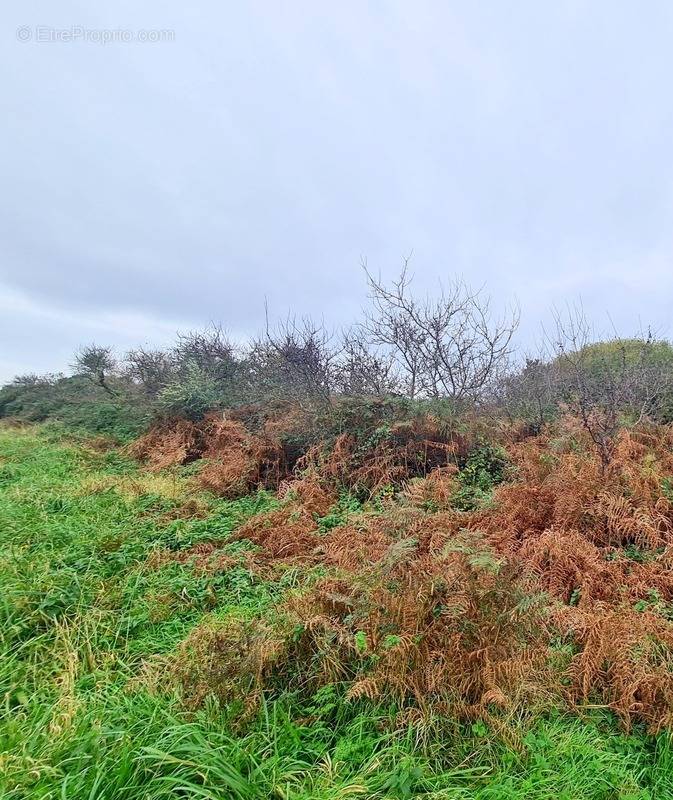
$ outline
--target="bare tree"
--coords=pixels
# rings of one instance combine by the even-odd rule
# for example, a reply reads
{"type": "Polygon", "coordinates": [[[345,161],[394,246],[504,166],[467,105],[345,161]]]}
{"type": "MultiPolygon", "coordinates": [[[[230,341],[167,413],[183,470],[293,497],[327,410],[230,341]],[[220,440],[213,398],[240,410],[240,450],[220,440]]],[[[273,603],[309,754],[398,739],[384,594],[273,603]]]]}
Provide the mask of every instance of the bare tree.
{"type": "Polygon", "coordinates": [[[172,353],[172,358],[178,370],[183,371],[195,367],[213,379],[218,382],[230,380],[236,372],[237,362],[235,348],[220,325],[214,324],[202,331],[191,331],[178,334],[178,341],[172,353]]]}
{"type": "Polygon", "coordinates": [[[398,392],[400,383],[393,354],[370,345],[363,330],[354,327],[343,334],[340,354],[335,372],[335,384],[339,392],[346,395],[384,397],[398,392]]]}
{"type": "Polygon", "coordinates": [[[409,397],[423,396],[436,397],[446,396],[458,400],[478,398],[511,352],[511,341],[518,324],[518,310],[498,321],[491,321],[490,300],[479,291],[473,291],[458,279],[452,282],[434,299],[428,297],[419,300],[410,293],[409,259],[406,258],[399,277],[389,286],[371,275],[364,262],[372,304],[363,326],[372,342],[387,348],[394,357],[404,381],[405,390],[409,397]]]}
{"type": "Polygon", "coordinates": [[[95,384],[111,395],[116,395],[115,391],[109,384],[109,377],[116,367],[116,360],[113,354],[112,348],[91,344],[80,348],[76,354],[73,366],[80,374],[87,377],[95,384]]]}
{"type": "Polygon", "coordinates": [[[552,365],[539,356],[526,356],[523,366],[519,365],[511,367],[495,380],[493,387],[493,398],[497,406],[504,410],[511,420],[520,420],[526,423],[530,432],[536,434],[540,432],[545,423],[553,419],[558,409],[558,394],[554,379],[554,372],[552,365]]]}
{"type": "Polygon", "coordinates": [[[30,373],[19,375],[14,377],[8,386],[24,389],[47,388],[53,386],[64,376],[60,374],[48,373],[44,374],[30,373]]]}
{"type": "Polygon", "coordinates": [[[128,352],[125,357],[126,367],[126,375],[133,381],[139,383],[148,395],[155,396],[172,381],[175,375],[176,362],[171,352],[158,349],[151,349],[140,347],[128,352]]]}
{"type": "Polygon", "coordinates": [[[247,360],[250,377],[257,391],[267,396],[308,400],[325,404],[330,402],[334,366],[337,353],[333,335],[322,322],[316,322],[309,317],[298,319],[290,315],[274,327],[269,324],[268,313],[264,337],[254,340],[247,360]]]}

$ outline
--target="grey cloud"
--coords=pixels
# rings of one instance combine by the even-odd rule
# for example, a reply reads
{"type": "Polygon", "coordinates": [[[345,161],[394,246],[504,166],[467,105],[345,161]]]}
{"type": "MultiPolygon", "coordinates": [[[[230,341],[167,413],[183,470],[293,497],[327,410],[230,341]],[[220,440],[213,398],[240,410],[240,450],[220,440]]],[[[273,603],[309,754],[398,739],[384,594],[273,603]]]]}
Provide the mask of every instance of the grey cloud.
{"type": "MultiPolygon", "coordinates": [[[[1,371],[63,365],[72,343],[92,338],[91,317],[97,314],[147,320],[147,337],[158,341],[172,324],[194,325],[216,319],[243,335],[261,326],[265,295],[277,313],[312,311],[339,325],[355,315],[365,296],[359,257],[389,275],[412,248],[418,288],[430,289],[439,278],[458,273],[477,285],[485,282],[498,301],[520,300],[523,314],[522,339],[530,342],[551,304],[581,295],[590,314],[603,318],[606,311],[625,332],[642,320],[665,328],[673,295],[672,188],[672,7],[663,0],[642,6],[604,2],[525,3],[311,3],[121,2],[99,9],[67,0],[57,5],[43,1],[3,10],[0,99],[5,111],[0,137],[0,281],[7,297],[27,297],[33,310],[5,316],[1,371]],[[23,25],[174,29],[176,41],[152,44],[20,43],[14,30],[23,25]],[[52,309],[63,321],[35,325],[43,309],[52,309]]],[[[108,339],[123,348],[131,337],[113,326],[108,339]]]]}

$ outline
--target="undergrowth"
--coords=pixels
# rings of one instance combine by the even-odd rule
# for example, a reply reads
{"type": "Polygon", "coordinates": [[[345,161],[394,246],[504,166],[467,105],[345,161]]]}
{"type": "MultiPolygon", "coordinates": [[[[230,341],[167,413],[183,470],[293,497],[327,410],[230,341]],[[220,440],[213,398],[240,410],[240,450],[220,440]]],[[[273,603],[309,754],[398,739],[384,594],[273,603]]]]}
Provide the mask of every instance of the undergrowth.
{"type": "MultiPolygon", "coordinates": [[[[579,466],[562,447],[550,456],[565,469],[557,483],[545,460],[550,450],[504,453],[483,447],[435,476],[418,477],[399,494],[377,480],[396,466],[381,450],[378,475],[361,468],[372,490],[365,500],[323,479],[314,462],[276,497],[263,489],[233,500],[206,491],[194,464],[147,471],[125,453],[54,428],[0,428],[0,688],[0,796],[86,800],[169,798],[413,798],[656,800],[673,796],[673,744],[663,725],[655,736],[644,729],[652,721],[635,707],[620,724],[612,712],[624,700],[618,679],[633,661],[606,646],[618,620],[587,617],[593,596],[606,603],[618,580],[626,587],[623,598],[655,640],[670,593],[663,576],[666,525],[644,501],[645,489],[668,479],[662,458],[648,461],[639,496],[620,512],[604,498],[589,519],[567,499],[579,466]],[[570,538],[567,556],[550,575],[545,560],[559,541],[543,533],[549,525],[563,537],[593,527],[596,552],[570,538]],[[532,587],[514,556],[524,547],[543,584],[532,587]],[[584,663],[582,647],[598,635],[604,664],[584,663]],[[581,563],[609,552],[597,581],[589,581],[581,563]],[[549,670],[579,681],[579,694],[563,682],[551,692],[549,670]],[[517,503],[512,486],[526,479],[534,493],[517,503]],[[553,602],[565,598],[574,639],[553,602]],[[554,498],[556,519],[546,518],[541,497],[554,498]],[[590,692],[577,713],[584,680],[590,692]]],[[[662,650],[645,651],[641,640],[633,644],[661,680],[662,650]]],[[[634,701],[644,703],[648,686],[654,710],[666,683],[642,685],[634,701]]],[[[239,437],[236,454],[244,466],[259,452],[239,437]]],[[[219,451],[210,476],[232,485],[219,451]]],[[[595,478],[597,498],[608,489],[605,478],[595,478]]],[[[645,663],[640,680],[651,680],[645,663]]]]}

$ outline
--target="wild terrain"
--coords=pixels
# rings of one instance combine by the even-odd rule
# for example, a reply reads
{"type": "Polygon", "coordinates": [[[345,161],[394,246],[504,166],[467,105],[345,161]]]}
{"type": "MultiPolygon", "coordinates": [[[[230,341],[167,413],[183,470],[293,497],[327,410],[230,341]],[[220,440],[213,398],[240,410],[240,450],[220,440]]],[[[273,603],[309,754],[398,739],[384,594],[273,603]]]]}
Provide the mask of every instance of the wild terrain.
{"type": "Polygon", "coordinates": [[[455,798],[552,800],[666,800],[673,790],[673,346],[650,335],[596,341],[580,312],[559,316],[547,350],[523,360],[511,349],[517,314],[492,322],[487,299],[456,282],[436,298],[413,298],[405,270],[390,287],[369,276],[371,307],[359,324],[335,337],[309,319],[288,321],[245,344],[233,345],[218,327],[181,335],[171,348],[134,350],[119,358],[110,347],[89,344],[76,354],[72,375],[21,375],[0,389],[0,686],[0,779],[3,797],[104,800],[171,798],[455,798]]]}
{"type": "Polygon", "coordinates": [[[6,424],[0,431],[0,520],[3,623],[0,662],[4,701],[0,724],[2,792],[7,798],[342,798],[672,798],[673,750],[671,739],[673,577],[670,568],[673,515],[673,455],[669,428],[649,426],[621,433],[609,469],[572,419],[535,438],[503,434],[499,444],[436,436],[435,464],[425,475],[399,480],[401,465],[432,449],[426,428],[392,430],[398,449],[362,456],[343,438],[330,448],[317,448],[282,477],[271,433],[251,435],[241,423],[215,414],[204,422],[167,425],[124,447],[49,425],[6,424]]]}

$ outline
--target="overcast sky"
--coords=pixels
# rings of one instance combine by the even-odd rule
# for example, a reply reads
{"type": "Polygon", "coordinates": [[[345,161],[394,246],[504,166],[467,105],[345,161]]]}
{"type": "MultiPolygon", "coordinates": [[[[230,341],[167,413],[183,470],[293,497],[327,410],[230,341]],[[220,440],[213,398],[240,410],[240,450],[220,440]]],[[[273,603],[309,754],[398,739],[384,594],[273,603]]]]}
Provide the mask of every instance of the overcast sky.
{"type": "Polygon", "coordinates": [[[16,0],[2,4],[0,170],[0,381],[20,372],[64,369],[78,343],[94,341],[118,346],[167,342],[176,330],[218,321],[240,338],[263,324],[265,295],[273,313],[312,313],[337,326],[351,321],[365,300],[361,260],[390,277],[412,249],[416,286],[422,291],[455,274],[488,287],[496,306],[518,300],[522,313],[521,342],[528,345],[552,305],[579,299],[600,325],[609,317],[622,334],[648,324],[668,334],[673,294],[673,6],[672,2],[576,1],[310,2],[191,0],[89,2],[16,0]],[[119,28],[135,41],[93,42],[119,28]],[[156,43],[137,41],[146,30],[172,32],[156,43]],[[75,42],[61,39],[74,27],[75,42]]]}

